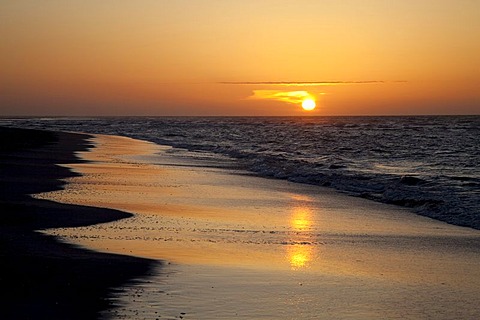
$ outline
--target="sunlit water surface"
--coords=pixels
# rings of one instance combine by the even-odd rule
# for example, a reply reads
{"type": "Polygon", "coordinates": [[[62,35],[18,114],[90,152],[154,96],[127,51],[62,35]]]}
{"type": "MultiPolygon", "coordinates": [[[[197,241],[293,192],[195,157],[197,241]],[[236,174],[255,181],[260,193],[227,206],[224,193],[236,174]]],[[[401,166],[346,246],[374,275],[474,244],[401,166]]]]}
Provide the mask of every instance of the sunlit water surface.
{"type": "Polygon", "coordinates": [[[160,259],[164,262],[149,278],[118,290],[112,297],[120,307],[103,313],[104,318],[122,319],[379,319],[471,319],[480,317],[480,307],[477,302],[480,291],[480,236],[478,231],[453,226],[415,215],[403,209],[337,194],[328,189],[251,176],[246,172],[233,169],[234,165],[214,158],[200,162],[189,158],[188,152],[121,137],[98,136],[95,140],[97,148],[81,156],[92,162],[70,166],[84,175],[70,179],[65,190],[41,195],[41,197],[64,202],[114,208],[135,213],[133,218],[90,227],[48,230],[65,240],[99,250],[160,259]]]}
{"type": "Polygon", "coordinates": [[[190,150],[193,157],[204,158],[212,155],[216,158],[235,159],[238,166],[265,177],[329,187],[352,195],[377,201],[409,207],[417,213],[454,224],[480,229],[480,116],[400,116],[394,117],[111,117],[89,118],[28,118],[0,119],[0,125],[6,125],[54,130],[73,130],[94,133],[121,135],[190,150]]]}

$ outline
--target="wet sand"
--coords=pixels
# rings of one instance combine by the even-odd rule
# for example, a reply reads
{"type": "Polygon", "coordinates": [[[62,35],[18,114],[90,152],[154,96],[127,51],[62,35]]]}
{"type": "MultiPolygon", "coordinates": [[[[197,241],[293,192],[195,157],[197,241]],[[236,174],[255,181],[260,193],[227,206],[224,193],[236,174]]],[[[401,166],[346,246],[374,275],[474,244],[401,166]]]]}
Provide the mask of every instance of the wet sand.
{"type": "Polygon", "coordinates": [[[80,156],[90,162],[67,165],[82,176],[70,178],[65,190],[41,194],[36,197],[72,204],[110,208],[135,213],[132,218],[89,227],[70,229],[51,229],[46,232],[62,237],[66,241],[97,250],[165,260],[168,264],[147,281],[120,290],[115,297],[125,306],[103,315],[120,318],[221,319],[469,319],[480,318],[480,306],[476,303],[480,290],[480,233],[476,230],[454,226],[416,215],[405,209],[346,196],[328,189],[256,177],[244,172],[225,167],[224,163],[211,159],[209,166],[166,147],[127,138],[99,135],[93,140],[97,148],[80,156]]]}
{"type": "Polygon", "coordinates": [[[48,228],[85,226],[128,218],[131,214],[114,210],[64,204],[32,198],[31,194],[62,189],[65,183],[61,179],[77,176],[68,169],[57,165],[61,163],[80,163],[74,152],[85,151],[91,146],[86,135],[17,129],[0,128],[0,253],[1,257],[0,272],[0,285],[2,289],[0,312],[0,319],[97,319],[101,312],[116,305],[109,297],[115,288],[135,283],[147,274],[158,263],[149,259],[130,257],[125,255],[101,253],[58,242],[56,238],[36,232],[48,228]]]}

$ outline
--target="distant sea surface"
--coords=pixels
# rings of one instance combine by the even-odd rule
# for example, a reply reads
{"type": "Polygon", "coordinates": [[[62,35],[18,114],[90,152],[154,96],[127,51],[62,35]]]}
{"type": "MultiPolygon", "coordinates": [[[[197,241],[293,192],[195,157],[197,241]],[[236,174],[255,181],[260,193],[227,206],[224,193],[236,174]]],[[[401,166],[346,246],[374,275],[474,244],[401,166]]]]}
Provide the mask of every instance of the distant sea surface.
{"type": "Polygon", "coordinates": [[[0,125],[28,128],[75,131],[126,136],[175,147],[179,155],[193,157],[201,161],[220,160],[230,165],[243,168],[261,176],[330,187],[351,195],[412,208],[414,212],[454,224],[480,229],[480,116],[420,116],[416,117],[126,117],[90,118],[0,118],[0,125]]]}

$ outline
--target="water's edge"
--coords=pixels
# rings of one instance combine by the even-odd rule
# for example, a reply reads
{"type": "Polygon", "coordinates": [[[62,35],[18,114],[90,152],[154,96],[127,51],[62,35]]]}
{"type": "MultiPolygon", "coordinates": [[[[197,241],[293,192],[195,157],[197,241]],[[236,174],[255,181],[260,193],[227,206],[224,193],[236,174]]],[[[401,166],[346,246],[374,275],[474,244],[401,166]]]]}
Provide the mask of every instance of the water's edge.
{"type": "Polygon", "coordinates": [[[480,167],[480,117],[470,116],[452,117],[378,117],[260,118],[159,118],[139,117],[127,118],[3,119],[0,123],[15,126],[62,130],[78,130],[94,133],[121,135],[187,150],[183,155],[204,161],[221,156],[223,161],[239,166],[260,176],[334,188],[341,192],[375,201],[411,208],[415,213],[457,225],[480,229],[480,177],[478,171],[480,167]]]}

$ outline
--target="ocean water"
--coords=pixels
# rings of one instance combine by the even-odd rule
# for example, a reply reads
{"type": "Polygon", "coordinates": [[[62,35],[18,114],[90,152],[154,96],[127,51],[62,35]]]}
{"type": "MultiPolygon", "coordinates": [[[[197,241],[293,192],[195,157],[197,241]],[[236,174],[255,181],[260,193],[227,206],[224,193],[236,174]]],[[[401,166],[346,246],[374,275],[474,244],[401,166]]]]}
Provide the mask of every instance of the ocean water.
{"type": "Polygon", "coordinates": [[[226,166],[240,167],[261,176],[330,187],[350,195],[411,208],[414,212],[454,224],[480,229],[480,116],[421,116],[417,117],[129,117],[95,118],[30,118],[0,119],[0,124],[17,127],[75,131],[127,136],[175,147],[172,152],[201,161],[222,160],[226,166]]]}

